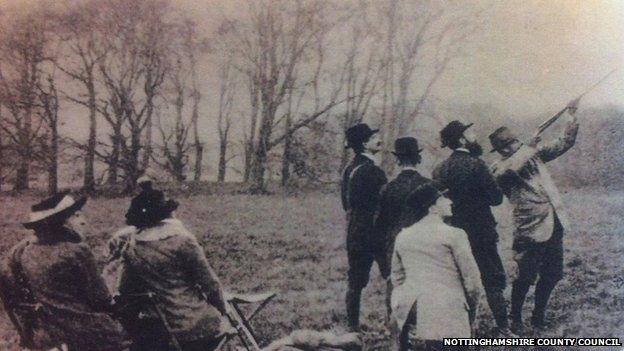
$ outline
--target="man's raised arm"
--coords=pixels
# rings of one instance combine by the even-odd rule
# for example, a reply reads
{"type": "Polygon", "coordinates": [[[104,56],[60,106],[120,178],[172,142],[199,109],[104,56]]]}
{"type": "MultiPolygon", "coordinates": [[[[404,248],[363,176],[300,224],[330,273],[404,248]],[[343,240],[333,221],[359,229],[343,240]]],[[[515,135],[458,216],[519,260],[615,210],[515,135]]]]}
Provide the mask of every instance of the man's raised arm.
{"type": "Polygon", "coordinates": [[[538,147],[538,155],[545,163],[553,160],[560,156],[570,149],[575,143],[579,126],[576,114],[576,105],[568,107],[567,111],[572,118],[568,123],[564,131],[563,135],[553,142],[538,147]]]}

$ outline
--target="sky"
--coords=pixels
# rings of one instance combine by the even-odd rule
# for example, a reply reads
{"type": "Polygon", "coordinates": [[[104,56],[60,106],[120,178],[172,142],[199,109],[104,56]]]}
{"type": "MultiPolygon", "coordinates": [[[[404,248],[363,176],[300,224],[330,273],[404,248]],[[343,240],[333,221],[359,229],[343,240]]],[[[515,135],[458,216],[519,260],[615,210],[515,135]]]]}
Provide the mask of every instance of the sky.
{"type": "MultiPolygon", "coordinates": [[[[510,115],[541,114],[559,110],[569,101],[599,80],[613,69],[617,69],[609,78],[585,97],[583,101],[584,106],[600,106],[606,104],[624,105],[624,4],[624,0],[459,0],[458,4],[466,4],[467,9],[478,3],[486,4],[483,27],[470,39],[469,55],[455,61],[439,82],[435,92],[436,97],[443,101],[490,104],[510,115]]],[[[222,0],[174,0],[175,4],[192,15],[207,34],[214,28],[215,20],[224,14],[235,15],[237,6],[234,2],[222,0]]]]}

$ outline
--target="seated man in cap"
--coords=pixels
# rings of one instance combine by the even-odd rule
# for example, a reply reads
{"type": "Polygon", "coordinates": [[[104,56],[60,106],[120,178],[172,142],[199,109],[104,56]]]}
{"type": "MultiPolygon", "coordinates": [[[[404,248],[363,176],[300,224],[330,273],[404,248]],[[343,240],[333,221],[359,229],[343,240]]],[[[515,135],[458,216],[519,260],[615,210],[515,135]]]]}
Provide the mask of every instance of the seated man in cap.
{"type": "Polygon", "coordinates": [[[344,172],[341,190],[343,208],[347,211],[347,249],[349,266],[348,275],[348,288],[346,296],[346,305],[349,328],[353,331],[359,331],[359,317],[361,293],[368,282],[373,261],[377,261],[381,268],[385,262],[384,252],[374,230],[374,215],[379,203],[379,192],[387,180],[384,172],[376,163],[375,154],[381,149],[381,142],[377,134],[377,130],[372,130],[367,124],[361,123],[350,128],[346,131],[347,147],[353,149],[355,156],[344,172]]]}
{"type": "Polygon", "coordinates": [[[453,150],[449,158],[436,167],[433,173],[433,179],[439,182],[449,190],[448,196],[453,201],[453,223],[467,233],[474,257],[479,267],[489,306],[492,311],[501,335],[511,335],[508,327],[506,302],[503,295],[506,284],[506,275],[497,248],[498,234],[496,230],[496,221],[489,207],[500,205],[502,201],[502,193],[485,163],[479,157],[482,147],[463,134],[472,124],[465,125],[458,121],[451,121],[440,133],[443,147],[448,147],[453,150]]]}
{"type": "Polygon", "coordinates": [[[396,333],[401,350],[444,350],[442,338],[471,338],[471,325],[474,321],[481,291],[479,271],[464,232],[446,223],[446,218],[451,215],[451,201],[443,196],[433,184],[424,184],[411,193],[406,200],[405,214],[406,226],[397,236],[393,255],[392,276],[394,287],[392,298],[394,325],[400,332],[396,333]]]}
{"type": "Polygon", "coordinates": [[[410,137],[402,137],[395,140],[395,149],[392,153],[396,156],[398,164],[401,170],[395,179],[389,182],[381,191],[379,208],[376,219],[375,226],[376,233],[380,241],[379,245],[384,247],[386,259],[380,267],[381,274],[387,281],[387,287],[386,302],[388,310],[388,318],[390,315],[390,298],[392,290],[392,284],[390,278],[389,280],[392,253],[396,236],[403,227],[402,218],[402,212],[405,202],[406,197],[419,186],[431,182],[431,180],[420,175],[416,168],[421,161],[421,155],[422,149],[419,148],[417,139],[410,137]]]}
{"type": "Polygon", "coordinates": [[[514,231],[513,249],[515,253],[514,257],[518,265],[518,275],[513,283],[511,307],[512,329],[522,332],[522,307],[529,288],[534,282],[539,273],[540,277],[535,289],[535,307],[531,321],[536,328],[545,327],[545,309],[552,290],[563,275],[563,251],[562,242],[565,220],[558,191],[544,164],[562,155],[574,145],[579,126],[576,120],[576,105],[572,104],[566,109],[572,117],[565,129],[563,136],[551,144],[536,145],[540,139],[535,139],[528,145],[523,144],[508,128],[502,127],[493,132],[489,137],[493,148],[492,152],[497,151],[503,158],[493,166],[493,171],[504,193],[513,207],[514,231]]]}
{"type": "Polygon", "coordinates": [[[23,223],[26,228],[34,230],[34,237],[25,239],[13,247],[0,269],[0,284],[2,299],[8,312],[20,335],[22,346],[38,349],[47,349],[64,345],[70,350],[98,350],[107,351],[122,350],[126,348],[125,335],[120,324],[111,317],[111,300],[103,281],[98,272],[93,254],[87,245],[82,242],[82,236],[67,226],[80,227],[85,223],[80,214],[80,210],[86,202],[86,197],[76,201],[66,191],[32,206],[29,222],[23,223]]]}

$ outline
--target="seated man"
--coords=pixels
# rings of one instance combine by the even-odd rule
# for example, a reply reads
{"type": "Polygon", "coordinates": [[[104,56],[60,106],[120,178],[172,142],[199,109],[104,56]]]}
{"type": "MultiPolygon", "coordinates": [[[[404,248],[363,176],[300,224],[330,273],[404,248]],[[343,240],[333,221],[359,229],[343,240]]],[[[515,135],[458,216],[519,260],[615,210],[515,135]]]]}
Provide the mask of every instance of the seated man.
{"type": "Polygon", "coordinates": [[[82,236],[67,226],[67,222],[78,222],[73,228],[81,226],[84,222],[80,210],[86,202],[86,197],[76,201],[67,192],[63,192],[34,205],[28,222],[22,223],[25,227],[34,231],[34,237],[24,239],[13,247],[0,268],[0,287],[5,307],[20,334],[22,347],[47,349],[64,345],[70,350],[96,350],[107,351],[122,350],[126,348],[125,335],[120,324],[111,317],[111,305],[110,296],[97,270],[94,256],[89,248],[82,240],[82,236]]]}

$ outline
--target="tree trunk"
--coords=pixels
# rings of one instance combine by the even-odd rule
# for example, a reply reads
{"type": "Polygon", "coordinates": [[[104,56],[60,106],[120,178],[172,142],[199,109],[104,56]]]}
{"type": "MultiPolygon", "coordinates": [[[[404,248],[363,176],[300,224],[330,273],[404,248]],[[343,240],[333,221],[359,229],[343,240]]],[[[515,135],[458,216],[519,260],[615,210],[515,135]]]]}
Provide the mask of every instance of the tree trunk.
{"type": "Polygon", "coordinates": [[[131,143],[129,153],[129,155],[125,169],[126,173],[126,187],[125,191],[128,193],[132,192],[136,186],[136,180],[138,179],[140,171],[139,162],[139,155],[141,147],[141,130],[138,128],[133,128],[131,131],[131,143]]]}
{"type": "Polygon", "coordinates": [[[153,151],[152,149],[153,127],[153,123],[152,119],[153,109],[152,102],[147,107],[147,117],[146,132],[145,149],[143,155],[142,164],[142,168],[145,172],[149,168],[151,156],[153,151]]]}
{"type": "Polygon", "coordinates": [[[226,136],[222,136],[219,145],[219,154],[218,177],[218,182],[225,182],[226,168],[227,159],[226,161],[227,149],[227,134],[226,136]]]}
{"type": "Polygon", "coordinates": [[[19,165],[17,169],[14,189],[17,191],[21,191],[29,188],[29,171],[32,154],[32,151],[30,138],[32,118],[31,110],[29,107],[25,114],[24,125],[19,129],[20,151],[19,153],[20,157],[19,165]]]}
{"type": "Polygon", "coordinates": [[[341,177],[348,163],[349,149],[343,146],[346,145],[346,135],[345,137],[343,133],[343,141],[341,144],[341,150],[340,167],[338,171],[341,177]]]}
{"type": "Polygon", "coordinates": [[[51,146],[49,158],[48,173],[48,192],[51,196],[58,192],[58,133],[57,126],[53,125],[51,129],[51,146]]]}
{"type": "MultiPolygon", "coordinates": [[[[286,132],[286,137],[284,140],[284,148],[282,157],[282,161],[281,184],[283,187],[287,185],[290,177],[291,149],[292,145],[292,139],[293,137],[291,133],[286,132]]],[[[291,126],[291,118],[290,114],[287,114],[285,122],[285,131],[290,130],[291,126]]]]}
{"type": "Polygon", "coordinates": [[[194,181],[197,182],[201,180],[202,170],[203,149],[203,145],[197,140],[196,139],[195,146],[195,155],[194,176],[194,181]]]}
{"type": "Polygon", "coordinates": [[[251,172],[251,168],[253,156],[253,145],[251,142],[247,142],[245,146],[244,163],[244,167],[243,182],[248,183],[250,179],[251,172]]]}
{"type": "Polygon", "coordinates": [[[114,126],[113,135],[111,136],[112,148],[109,165],[108,176],[108,184],[117,184],[118,177],[119,161],[120,157],[121,139],[123,137],[121,133],[121,125],[119,124],[114,126]]]}
{"type": "Polygon", "coordinates": [[[95,188],[94,164],[95,162],[95,151],[97,140],[97,129],[96,106],[96,102],[95,89],[91,83],[88,90],[89,92],[89,133],[85,158],[85,163],[83,185],[84,189],[88,192],[92,192],[95,188]]]}
{"type": "Polygon", "coordinates": [[[264,180],[265,173],[266,169],[267,155],[266,148],[259,145],[255,151],[251,166],[250,175],[252,184],[250,189],[251,193],[262,193],[266,192],[264,180]]]}

